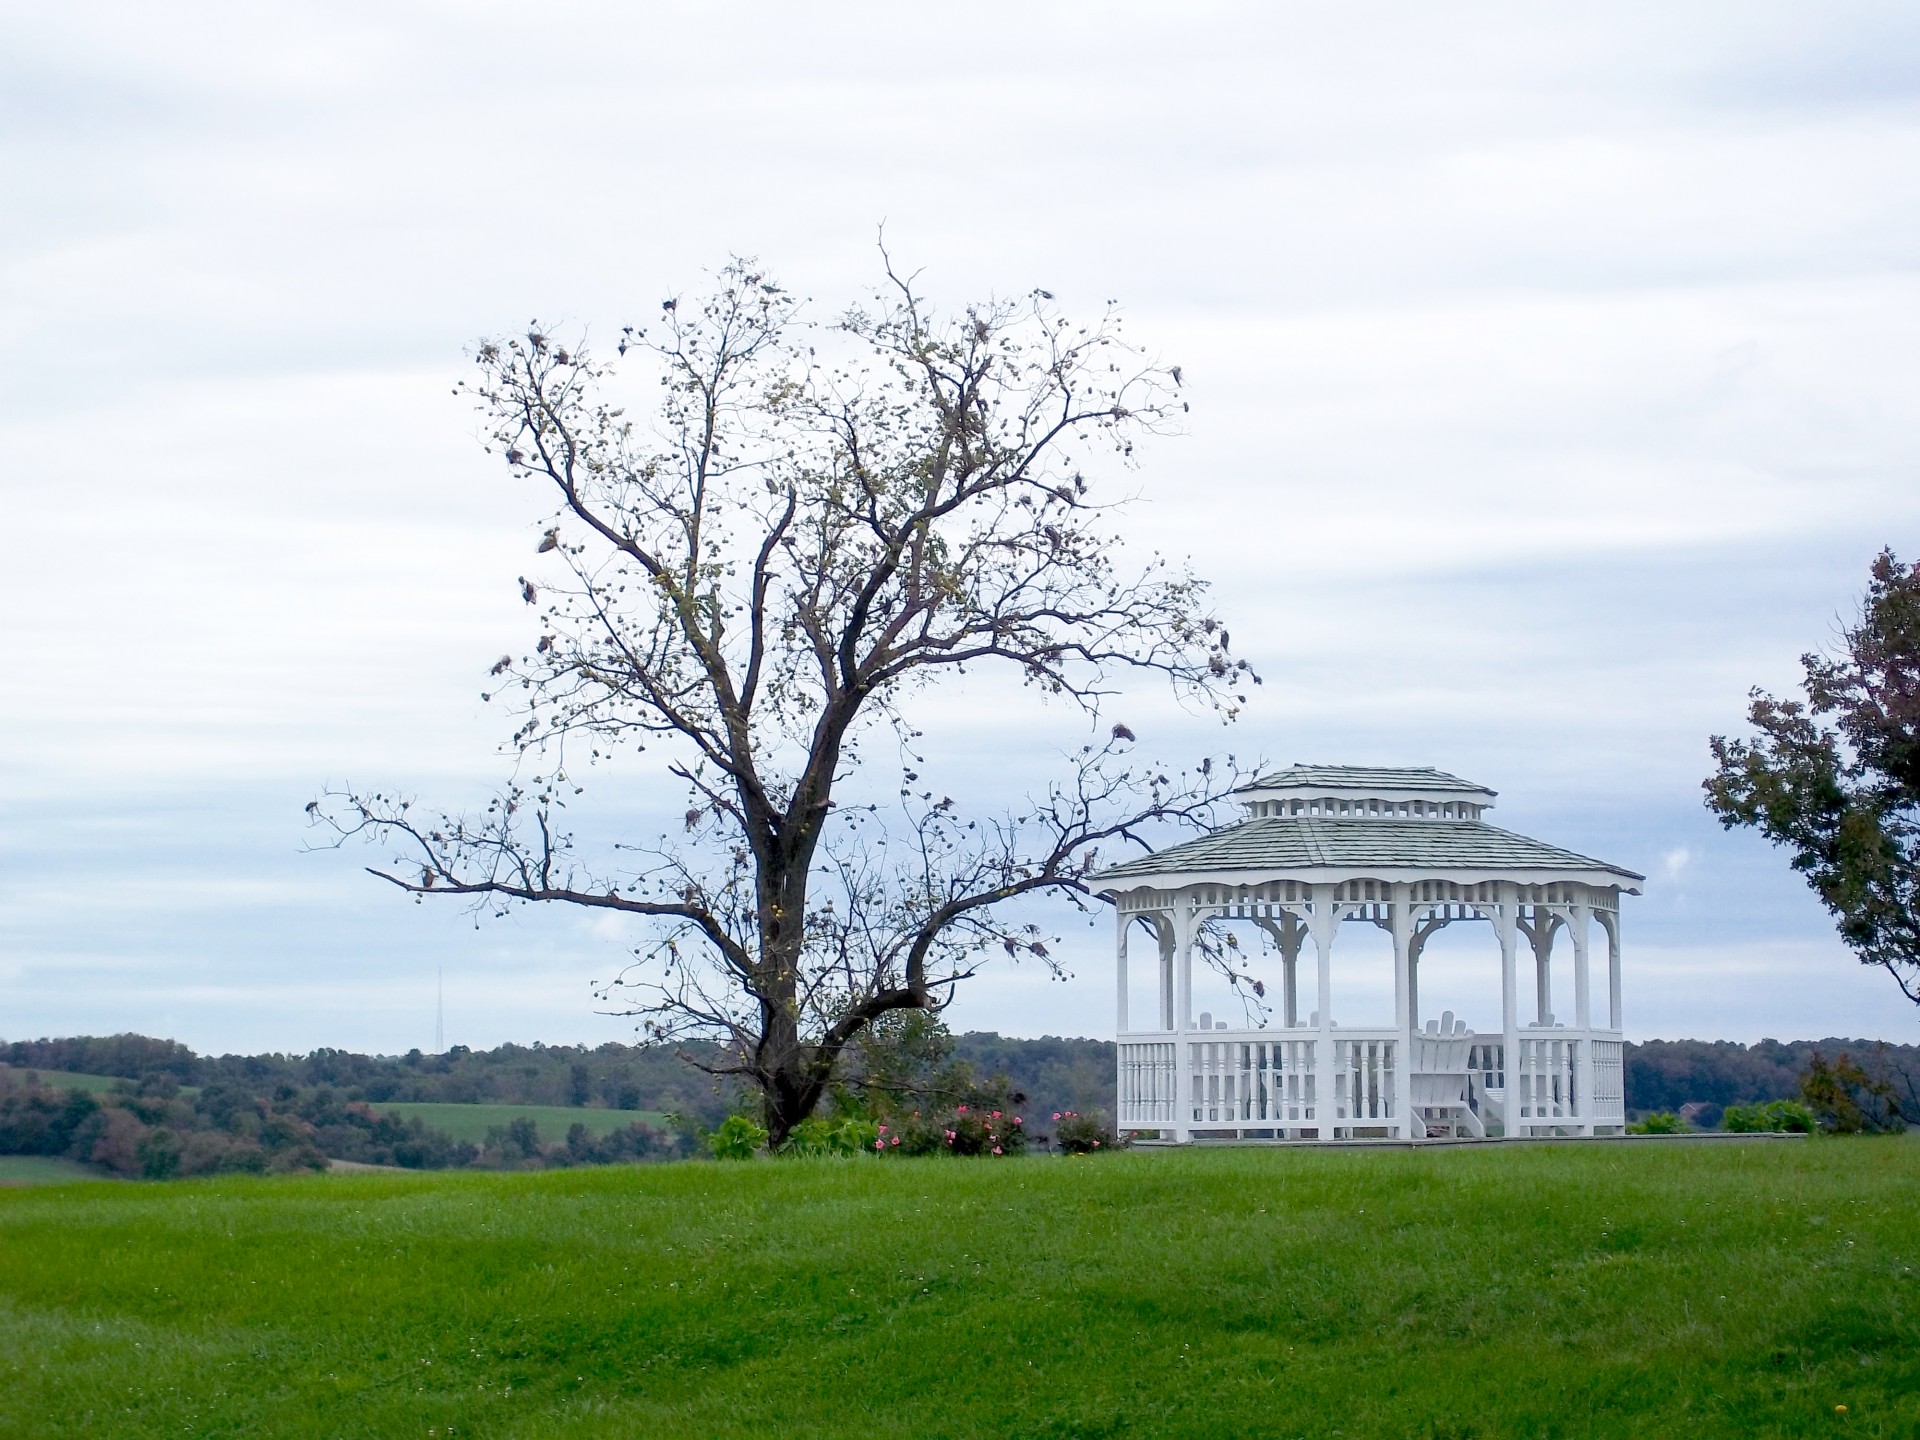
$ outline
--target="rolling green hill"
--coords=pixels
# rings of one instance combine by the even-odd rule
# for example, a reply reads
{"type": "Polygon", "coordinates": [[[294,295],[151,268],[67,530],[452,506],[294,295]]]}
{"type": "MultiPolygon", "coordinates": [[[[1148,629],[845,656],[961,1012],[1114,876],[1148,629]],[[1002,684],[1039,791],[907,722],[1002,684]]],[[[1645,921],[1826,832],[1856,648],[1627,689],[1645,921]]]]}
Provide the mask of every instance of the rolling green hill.
{"type": "Polygon", "coordinates": [[[40,1084],[51,1087],[82,1090],[95,1094],[105,1093],[117,1085],[127,1085],[131,1083],[121,1077],[54,1070],[27,1070],[16,1067],[10,1067],[15,1076],[23,1079],[28,1074],[35,1074],[40,1084]]]}
{"type": "Polygon", "coordinates": [[[0,1185],[61,1183],[104,1178],[101,1171],[66,1158],[34,1155],[0,1155],[0,1185]]]}
{"type": "Polygon", "coordinates": [[[501,1104],[471,1104],[424,1102],[395,1102],[374,1106],[377,1113],[398,1112],[403,1119],[419,1118],[429,1128],[438,1130],[455,1140],[481,1144],[491,1127],[502,1127],[521,1116],[535,1120],[543,1144],[563,1140],[571,1125],[582,1122],[596,1137],[641,1121],[656,1128],[664,1125],[664,1117],[658,1113],[581,1107],[501,1104]]]}
{"type": "Polygon", "coordinates": [[[356,1175],[0,1190],[0,1432],[15,1440],[93,1436],[903,1437],[1511,1437],[1913,1436],[1920,1422],[1920,1147],[1898,1138],[1790,1142],[1614,1143],[1346,1151],[1222,1149],[1019,1161],[837,1159],[620,1166],[555,1172],[356,1175]]]}

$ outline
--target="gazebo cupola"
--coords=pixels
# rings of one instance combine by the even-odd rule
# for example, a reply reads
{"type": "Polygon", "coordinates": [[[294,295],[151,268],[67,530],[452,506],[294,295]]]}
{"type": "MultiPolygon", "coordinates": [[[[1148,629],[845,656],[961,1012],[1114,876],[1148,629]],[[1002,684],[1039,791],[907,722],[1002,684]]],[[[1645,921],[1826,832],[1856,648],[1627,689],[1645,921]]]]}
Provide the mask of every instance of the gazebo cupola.
{"type": "Polygon", "coordinates": [[[1317,817],[1351,819],[1477,820],[1491,806],[1497,792],[1428,767],[1382,768],[1295,765],[1247,784],[1234,793],[1247,808],[1249,818],[1286,818],[1317,817]]]}
{"type": "Polygon", "coordinates": [[[1118,913],[1119,1125],[1176,1140],[1219,1138],[1290,1140],[1485,1134],[1490,1123],[1507,1135],[1609,1132],[1623,1127],[1619,896],[1639,892],[1642,875],[1493,826],[1482,819],[1496,792],[1435,769],[1295,765],[1255,780],[1236,792],[1247,817],[1197,839],[1118,864],[1095,879],[1118,913]],[[1422,1019],[1418,962],[1428,939],[1444,925],[1489,921],[1500,954],[1500,1030],[1479,1035],[1451,1013],[1422,1019]],[[1240,1029],[1192,1016],[1194,955],[1235,928],[1260,932],[1278,955],[1278,1011],[1271,1022],[1240,1029]],[[1394,940],[1394,1016],[1358,1025],[1338,1009],[1335,937],[1347,920],[1378,925],[1394,940]],[[1157,1027],[1138,1029],[1128,1013],[1130,939],[1153,936],[1160,1002],[1157,1027]],[[1552,1001],[1556,938],[1564,935],[1572,955],[1572,1023],[1556,1018],[1552,1001]],[[1522,1017],[1517,957],[1523,940],[1534,960],[1532,1017],[1522,1017]],[[1596,997],[1591,964],[1595,927],[1604,938],[1604,988],[1596,997]],[[1302,1018],[1300,960],[1310,952],[1313,1005],[1302,1018]]]}

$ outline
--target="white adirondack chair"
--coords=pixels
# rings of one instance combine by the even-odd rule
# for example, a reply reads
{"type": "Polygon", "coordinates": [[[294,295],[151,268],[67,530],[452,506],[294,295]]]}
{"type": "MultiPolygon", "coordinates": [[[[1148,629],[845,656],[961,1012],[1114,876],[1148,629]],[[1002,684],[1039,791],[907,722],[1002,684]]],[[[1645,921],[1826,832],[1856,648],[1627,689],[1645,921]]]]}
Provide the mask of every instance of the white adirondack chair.
{"type": "Polygon", "coordinates": [[[1411,1120],[1415,1137],[1427,1137],[1439,1132],[1455,1137],[1464,1132],[1483,1137],[1486,1129],[1469,1103],[1469,1054],[1475,1035],[1448,1010],[1439,1021],[1428,1020],[1426,1030],[1413,1033],[1411,1049],[1411,1120]]]}

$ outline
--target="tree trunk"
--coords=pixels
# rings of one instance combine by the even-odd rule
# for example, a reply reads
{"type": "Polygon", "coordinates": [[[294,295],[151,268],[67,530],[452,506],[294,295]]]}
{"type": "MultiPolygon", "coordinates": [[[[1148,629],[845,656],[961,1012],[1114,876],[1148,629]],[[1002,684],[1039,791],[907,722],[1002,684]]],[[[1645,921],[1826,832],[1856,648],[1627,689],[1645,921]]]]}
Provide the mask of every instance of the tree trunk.
{"type": "Polygon", "coordinates": [[[825,1085],[812,1064],[804,1062],[771,1075],[762,1095],[763,1120],[768,1132],[768,1148],[775,1151],[786,1142],[795,1127],[810,1116],[824,1092],[825,1085]]]}

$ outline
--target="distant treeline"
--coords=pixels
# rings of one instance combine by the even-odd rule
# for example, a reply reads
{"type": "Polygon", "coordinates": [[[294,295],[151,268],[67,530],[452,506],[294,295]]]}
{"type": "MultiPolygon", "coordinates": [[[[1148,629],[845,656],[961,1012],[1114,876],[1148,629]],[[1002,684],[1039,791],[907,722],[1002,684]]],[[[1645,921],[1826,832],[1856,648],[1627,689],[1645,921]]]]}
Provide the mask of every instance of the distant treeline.
{"type": "Polygon", "coordinates": [[[128,1034],[0,1043],[0,1061],[17,1070],[51,1070],[119,1077],[138,1082],[162,1075],[185,1087],[231,1083],[263,1096],[327,1086],[350,1100],[376,1105],[398,1102],[496,1103],[678,1112],[715,1122],[731,1110],[734,1096],[683,1058],[710,1059],[713,1051],[704,1046],[646,1047],[606,1044],[597,1048],[510,1044],[481,1052],[458,1046],[432,1056],[415,1049],[399,1057],[373,1056],[324,1047],[303,1056],[277,1054],[201,1056],[181,1043],[128,1034]]]}
{"type": "Polygon", "coordinates": [[[1920,1077],[1920,1046],[1890,1044],[1862,1039],[1830,1038],[1814,1041],[1783,1042],[1767,1039],[1747,1047],[1736,1042],[1687,1040],[1653,1041],[1625,1046],[1625,1082],[1627,1106],[1635,1112],[1675,1111],[1691,1105],[1708,1107],[1706,1124],[1716,1123],[1717,1112],[1727,1106],[1799,1097],[1801,1081],[1816,1054],[1831,1062],[1846,1054],[1875,1073],[1920,1077]]]}
{"type": "Polygon", "coordinates": [[[1028,1095],[1027,1106],[1034,1114],[1068,1111],[1112,1117],[1115,1108],[1116,1050],[1113,1042],[1076,1038],[1046,1037],[1031,1039],[1004,1037],[994,1032],[969,1032],[953,1036],[953,1056],[984,1078],[1005,1076],[1012,1092],[1028,1095]]]}
{"type": "MultiPolygon", "coordinates": [[[[324,1047],[307,1055],[201,1056],[179,1042],[129,1035],[0,1042],[0,1062],[18,1071],[62,1071],[124,1078],[137,1084],[162,1077],[179,1086],[229,1086],[288,1105],[304,1092],[325,1088],[349,1103],[439,1102],[569,1106],[678,1114],[704,1128],[716,1125],[740,1103],[737,1088],[701,1072],[697,1064],[718,1058],[712,1046],[631,1046],[609,1043],[596,1047],[509,1044],[479,1052],[460,1045],[438,1055],[372,1056],[324,1047]]],[[[1115,1057],[1113,1043],[1081,1039],[1011,1039],[988,1031],[953,1036],[953,1054],[985,1078],[1004,1074],[1035,1110],[1112,1111],[1115,1057]]]]}

